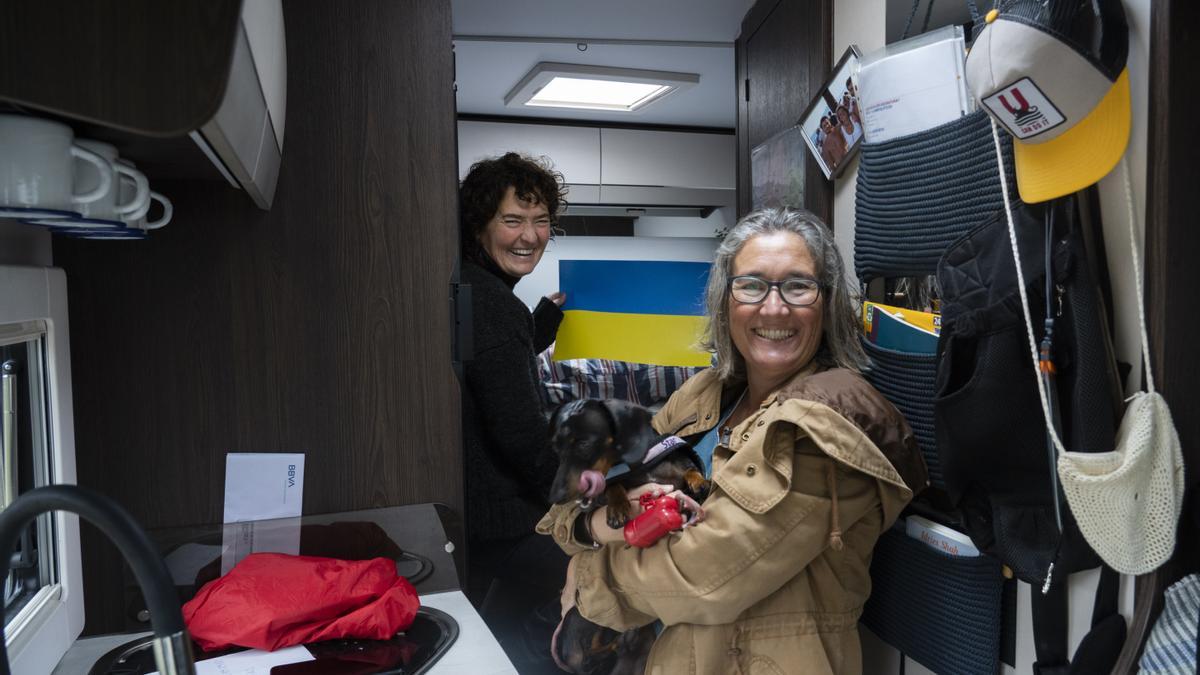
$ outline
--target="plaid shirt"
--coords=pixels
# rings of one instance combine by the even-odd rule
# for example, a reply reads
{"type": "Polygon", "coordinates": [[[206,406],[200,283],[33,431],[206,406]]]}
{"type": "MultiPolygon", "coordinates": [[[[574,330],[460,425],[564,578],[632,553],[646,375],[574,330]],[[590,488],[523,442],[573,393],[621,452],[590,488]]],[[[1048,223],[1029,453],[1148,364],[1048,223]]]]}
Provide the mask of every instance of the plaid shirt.
{"type": "Polygon", "coordinates": [[[538,373],[546,406],[552,408],[564,402],[583,398],[622,399],[651,408],[664,401],[689,378],[703,369],[695,367],[673,367],[599,359],[586,359],[553,361],[554,345],[538,355],[538,373]]]}
{"type": "Polygon", "coordinates": [[[1200,574],[1191,574],[1167,588],[1164,595],[1164,608],[1153,628],[1139,663],[1140,674],[1194,675],[1197,671],[1197,625],[1200,608],[1200,574]]]}

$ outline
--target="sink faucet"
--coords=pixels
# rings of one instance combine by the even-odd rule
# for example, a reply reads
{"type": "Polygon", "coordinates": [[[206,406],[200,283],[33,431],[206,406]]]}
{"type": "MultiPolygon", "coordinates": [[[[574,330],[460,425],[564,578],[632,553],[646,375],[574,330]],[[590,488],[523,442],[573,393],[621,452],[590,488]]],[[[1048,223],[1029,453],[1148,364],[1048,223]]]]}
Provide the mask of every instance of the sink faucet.
{"type": "MultiPolygon", "coordinates": [[[[177,594],[165,564],[143,530],[129,514],[112,499],[75,485],[53,485],[33,489],[19,496],[0,513],[0,580],[8,577],[9,563],[16,541],[27,524],[42,513],[53,510],[62,510],[75,513],[95,525],[109,537],[126,558],[148,602],[154,636],[153,647],[156,664],[161,675],[195,675],[191,641],[184,624],[177,594]]],[[[0,621],[0,675],[11,675],[5,645],[3,621],[0,621]]]]}

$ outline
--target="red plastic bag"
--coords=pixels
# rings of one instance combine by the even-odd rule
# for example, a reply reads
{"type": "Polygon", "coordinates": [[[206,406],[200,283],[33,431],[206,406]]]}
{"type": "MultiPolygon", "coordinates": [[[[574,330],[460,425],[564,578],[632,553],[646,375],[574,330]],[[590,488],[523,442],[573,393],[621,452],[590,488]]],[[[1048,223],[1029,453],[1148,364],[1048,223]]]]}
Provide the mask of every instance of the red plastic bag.
{"type": "Polygon", "coordinates": [[[246,557],[225,576],[207,584],[181,609],[191,636],[202,649],[210,651],[236,645],[271,651],[294,645],[340,638],[388,639],[411,625],[419,605],[417,593],[408,580],[397,574],[394,561],[383,558],[361,561],[257,552],[246,557]]]}

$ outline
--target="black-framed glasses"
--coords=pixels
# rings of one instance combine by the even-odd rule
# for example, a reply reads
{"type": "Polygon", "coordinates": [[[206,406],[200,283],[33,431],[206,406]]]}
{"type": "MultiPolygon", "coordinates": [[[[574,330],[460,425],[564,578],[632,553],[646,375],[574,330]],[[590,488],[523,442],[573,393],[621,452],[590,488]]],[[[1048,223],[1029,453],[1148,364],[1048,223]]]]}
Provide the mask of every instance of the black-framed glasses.
{"type": "Polygon", "coordinates": [[[743,275],[730,278],[730,291],[734,300],[744,304],[757,304],[764,301],[772,288],[778,289],[781,299],[788,305],[802,307],[814,304],[820,296],[821,285],[816,280],[804,277],[795,277],[777,281],[771,281],[755,276],[743,275]]]}

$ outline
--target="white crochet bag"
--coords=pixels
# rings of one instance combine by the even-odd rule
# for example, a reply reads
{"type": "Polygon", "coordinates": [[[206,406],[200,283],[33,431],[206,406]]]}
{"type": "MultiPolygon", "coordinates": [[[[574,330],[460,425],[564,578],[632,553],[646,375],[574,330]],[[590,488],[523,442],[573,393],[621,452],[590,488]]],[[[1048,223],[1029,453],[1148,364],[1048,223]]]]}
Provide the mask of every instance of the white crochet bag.
{"type": "MultiPolygon", "coordinates": [[[[1179,439],[1166,401],[1156,392],[1152,375],[1137,245],[1134,229],[1134,212],[1131,177],[1126,159],[1120,160],[1123,174],[1145,372],[1148,391],[1136,393],[1129,401],[1115,438],[1115,450],[1104,452],[1070,452],[1065,449],[1053,425],[1047,396],[1038,367],[1038,355],[1025,289],[1003,167],[1000,171],[1011,239],[1027,329],[1047,429],[1058,453],[1057,466],[1060,485],[1081,533],[1103,561],[1119,573],[1137,575],[1151,572],[1169,559],[1174,550],[1177,525],[1181,513],[1185,484],[1183,457],[1179,439]]],[[[999,139],[993,121],[993,134],[998,147],[999,139]]]]}
{"type": "Polygon", "coordinates": [[[1175,544],[1175,534],[1185,485],[1180,443],[1166,402],[1156,391],[1136,393],[1127,407],[1116,437],[1116,450],[1102,453],[1064,452],[1059,457],[1058,470],[1063,490],[1081,532],[1092,547],[1109,566],[1121,573],[1135,575],[1151,572],[1171,557],[1175,544]]]}

